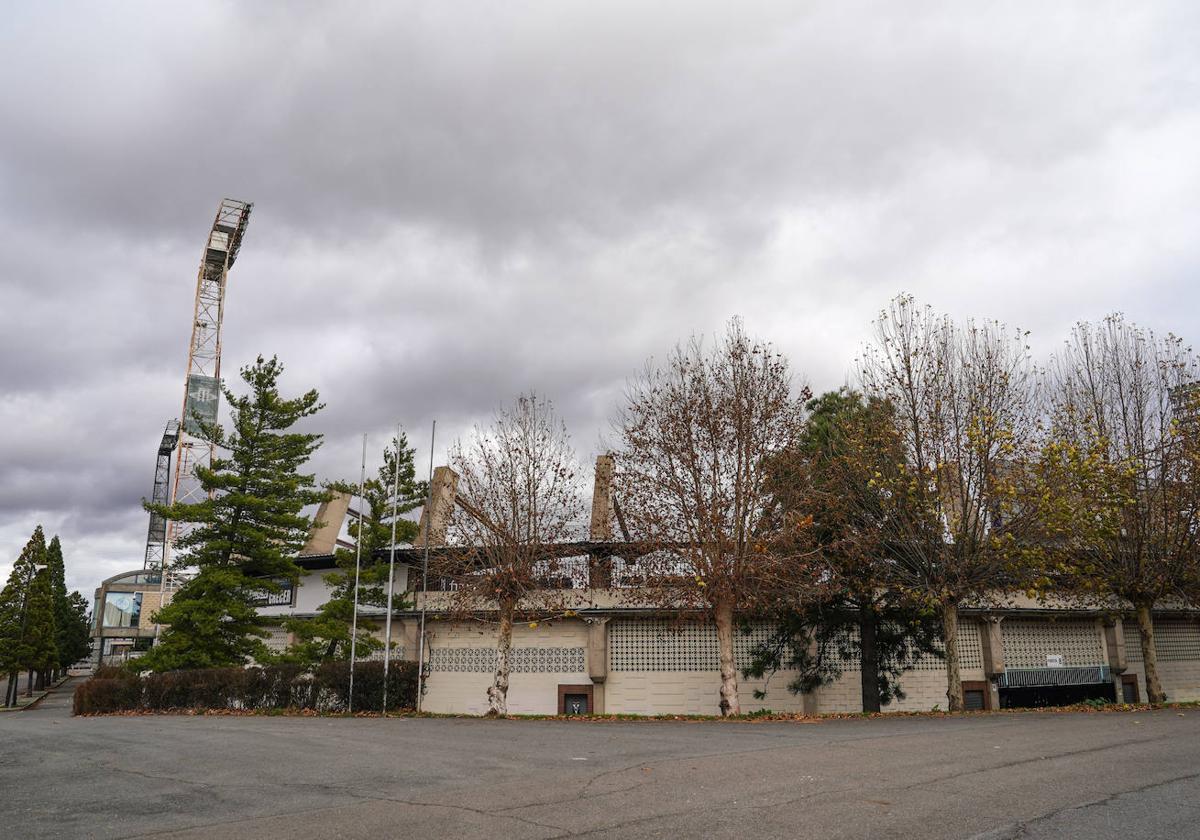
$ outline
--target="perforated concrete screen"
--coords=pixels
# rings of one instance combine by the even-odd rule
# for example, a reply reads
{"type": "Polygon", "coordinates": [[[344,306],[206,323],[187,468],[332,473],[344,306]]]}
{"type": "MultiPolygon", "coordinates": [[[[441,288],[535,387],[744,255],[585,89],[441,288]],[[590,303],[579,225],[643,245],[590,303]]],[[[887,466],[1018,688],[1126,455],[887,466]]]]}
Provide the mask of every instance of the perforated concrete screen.
{"type": "Polygon", "coordinates": [[[1126,653],[1126,658],[1128,662],[1141,662],[1143,658],[1141,646],[1140,634],[1136,625],[1132,622],[1124,624],[1124,637],[1126,653]]]}
{"type": "Polygon", "coordinates": [[[268,636],[263,639],[264,644],[271,652],[280,654],[286,651],[289,641],[289,633],[285,630],[277,628],[270,628],[268,636]]]}
{"type": "MultiPolygon", "coordinates": [[[[1200,625],[1193,621],[1167,620],[1155,623],[1155,650],[1160,661],[1195,661],[1200,659],[1200,625]]],[[[1135,632],[1134,639],[1139,648],[1140,657],[1140,642],[1135,632]]]]}
{"type": "Polygon", "coordinates": [[[1010,668],[1047,668],[1047,656],[1062,656],[1061,667],[1081,667],[1107,664],[1100,630],[1094,620],[1060,620],[1004,619],[1001,625],[1006,666],[1010,668]]]}
{"type": "MultiPolygon", "coordinates": [[[[960,620],[958,633],[960,665],[960,670],[982,670],[983,666],[981,636],[978,623],[973,619],[960,620]]],[[[839,649],[857,643],[858,630],[848,630],[843,644],[832,646],[831,651],[840,658],[843,671],[856,671],[860,669],[860,657],[856,649],[851,648],[846,656],[841,656],[839,649]]],[[[926,654],[919,659],[910,670],[923,671],[935,671],[944,669],[945,665],[943,657],[935,654],[926,654]]],[[[934,645],[940,653],[943,649],[943,645],[939,642],[934,645]]]]}
{"type": "MultiPolygon", "coordinates": [[[[680,623],[650,620],[615,620],[609,624],[610,668],[615,671],[719,671],[719,654],[715,627],[697,622],[680,623]]],[[[750,663],[752,649],[770,639],[770,627],[762,623],[754,627],[749,634],[735,629],[734,637],[735,662],[740,669],[750,663]]]]}
{"type": "MultiPolygon", "coordinates": [[[[581,647],[552,647],[548,648],[512,648],[510,655],[510,672],[572,673],[585,671],[585,650],[581,647]]],[[[496,666],[497,653],[495,648],[481,648],[456,647],[452,648],[433,648],[430,652],[430,666],[433,671],[452,672],[493,672],[496,666]]]]}

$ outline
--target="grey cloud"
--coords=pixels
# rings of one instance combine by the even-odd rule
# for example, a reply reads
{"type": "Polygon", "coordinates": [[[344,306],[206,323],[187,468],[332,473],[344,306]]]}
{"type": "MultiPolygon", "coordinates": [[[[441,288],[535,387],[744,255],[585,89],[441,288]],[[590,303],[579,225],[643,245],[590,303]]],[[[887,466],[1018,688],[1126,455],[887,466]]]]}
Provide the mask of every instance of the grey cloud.
{"type": "Polygon", "coordinates": [[[690,332],[714,333],[734,313],[789,354],[797,375],[819,389],[841,384],[877,310],[900,289],[958,315],[997,316],[1033,329],[1038,351],[1054,346],[1073,320],[1120,309],[1158,329],[1195,336],[1200,197],[1200,11],[1191,3],[977,7],[951,3],[739,4],[736,13],[716,5],[551,2],[518,4],[357,4],[351,12],[322,4],[127,5],[115,8],[18,4],[0,31],[0,72],[21,82],[0,89],[0,294],[0,575],[39,518],[61,531],[85,581],[139,563],[154,452],[163,422],[178,411],[197,260],[216,203],[223,194],[257,203],[228,291],[224,372],[228,381],[258,353],[278,353],[287,366],[286,389],[318,388],[329,407],[313,423],[328,441],[312,466],[322,478],[354,476],[361,432],[377,453],[398,420],[424,455],[430,421],[439,419],[439,450],[520,392],[533,388],[556,401],[583,455],[597,448],[625,378],[690,332]]]}

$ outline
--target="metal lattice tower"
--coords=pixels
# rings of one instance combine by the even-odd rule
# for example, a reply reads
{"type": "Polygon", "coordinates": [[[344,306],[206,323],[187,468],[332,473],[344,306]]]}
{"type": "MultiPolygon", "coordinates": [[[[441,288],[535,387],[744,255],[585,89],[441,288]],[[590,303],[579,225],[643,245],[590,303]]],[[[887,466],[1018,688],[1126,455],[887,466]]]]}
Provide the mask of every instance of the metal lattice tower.
{"type": "MultiPolygon", "coordinates": [[[[169,420],[166,426],[158,449],[151,503],[163,505],[168,504],[170,491],[170,466],[179,438],[179,420],[169,420]]],[[[144,569],[148,571],[161,569],[164,557],[167,529],[167,520],[157,513],[151,513],[146,546],[144,569]]]]}
{"type": "MultiPolygon", "coordinates": [[[[194,504],[208,498],[195,474],[196,465],[210,465],[214,447],[200,436],[200,423],[216,423],[220,391],[221,332],[227,276],[236,259],[252,208],[252,203],[226,199],[221,202],[203,253],[198,275],[193,324],[176,456],[176,466],[169,499],[170,503],[194,504]]],[[[163,562],[169,573],[163,576],[163,589],[170,589],[176,575],[170,572],[170,560],[177,542],[191,529],[189,524],[172,521],[167,523],[163,562]]]]}

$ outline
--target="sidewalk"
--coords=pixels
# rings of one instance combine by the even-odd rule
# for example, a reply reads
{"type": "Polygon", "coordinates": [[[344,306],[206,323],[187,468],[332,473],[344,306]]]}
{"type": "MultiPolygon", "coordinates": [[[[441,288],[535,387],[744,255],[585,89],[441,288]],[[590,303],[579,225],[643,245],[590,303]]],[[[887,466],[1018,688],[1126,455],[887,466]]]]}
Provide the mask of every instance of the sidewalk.
{"type": "MultiPolygon", "coordinates": [[[[26,678],[23,674],[18,682],[19,690],[17,707],[7,707],[0,705],[0,713],[24,711],[28,709],[41,707],[43,699],[48,703],[52,702],[56,705],[65,704],[68,709],[71,705],[74,688],[82,678],[65,676],[59,683],[41,691],[35,691],[32,697],[25,697],[26,678]]],[[[7,685],[7,680],[0,680],[0,685],[7,685]]]]}

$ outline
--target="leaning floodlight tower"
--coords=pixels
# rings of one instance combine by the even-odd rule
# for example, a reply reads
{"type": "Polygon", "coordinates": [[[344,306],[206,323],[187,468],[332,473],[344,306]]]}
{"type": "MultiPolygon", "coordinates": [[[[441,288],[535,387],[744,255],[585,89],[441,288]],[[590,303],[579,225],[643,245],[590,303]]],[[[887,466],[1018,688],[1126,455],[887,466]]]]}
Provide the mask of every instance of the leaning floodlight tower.
{"type": "MultiPolygon", "coordinates": [[[[199,269],[183,402],[175,452],[175,469],[168,503],[197,504],[208,497],[196,475],[196,467],[211,465],[214,446],[202,436],[202,424],[216,423],[220,391],[221,332],[226,284],[229,270],[234,265],[252,209],[252,203],[226,199],[221,202],[205,246],[199,269]]],[[[172,521],[167,523],[163,554],[161,584],[164,591],[173,588],[180,579],[178,572],[171,570],[170,561],[179,541],[191,528],[190,524],[172,521]]]]}
{"type": "MultiPolygon", "coordinates": [[[[167,424],[158,448],[151,502],[157,505],[166,505],[169,501],[171,487],[170,482],[170,464],[175,452],[179,437],[179,421],[173,418],[167,424]]],[[[166,543],[167,529],[167,520],[159,514],[152,512],[150,516],[144,564],[144,571],[156,571],[162,568],[166,543]]]]}

